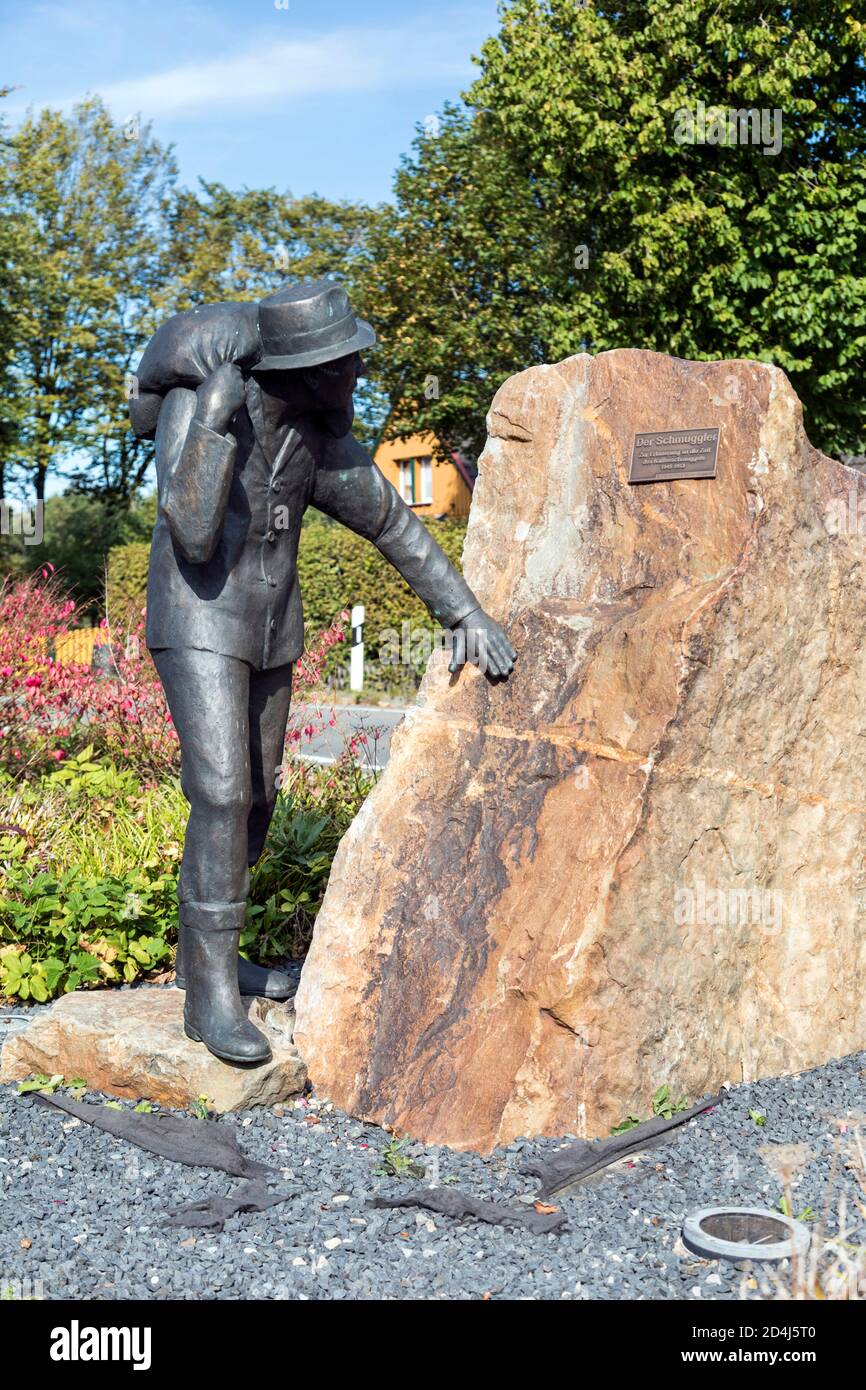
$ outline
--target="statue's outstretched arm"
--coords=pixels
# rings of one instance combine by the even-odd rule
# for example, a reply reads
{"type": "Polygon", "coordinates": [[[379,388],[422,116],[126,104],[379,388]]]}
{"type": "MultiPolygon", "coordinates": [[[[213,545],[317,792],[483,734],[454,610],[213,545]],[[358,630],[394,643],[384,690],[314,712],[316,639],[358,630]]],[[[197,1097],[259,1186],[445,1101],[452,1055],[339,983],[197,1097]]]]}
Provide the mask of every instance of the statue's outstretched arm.
{"type": "Polygon", "coordinates": [[[360,443],[350,435],[330,445],[316,472],[310,503],[374,543],[443,625],[455,631],[450,668],[454,672],[468,660],[494,676],[505,676],[511,671],[516,654],[502,628],[482,609],[475,595],[415,513],[408,507],[360,443]]]}

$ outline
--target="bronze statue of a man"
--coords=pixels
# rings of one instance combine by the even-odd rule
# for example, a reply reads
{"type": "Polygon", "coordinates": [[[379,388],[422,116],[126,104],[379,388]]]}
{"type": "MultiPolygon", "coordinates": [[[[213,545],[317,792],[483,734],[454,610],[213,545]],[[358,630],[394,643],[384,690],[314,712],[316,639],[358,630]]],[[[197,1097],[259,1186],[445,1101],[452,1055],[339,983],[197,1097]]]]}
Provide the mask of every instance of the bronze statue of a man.
{"type": "Polygon", "coordinates": [[[337,282],[323,281],[286,286],[257,304],[216,304],[175,316],[156,333],[142,358],[129,411],[138,434],[155,438],[159,505],[149,565],[146,638],[166,694],[181,749],[183,791],[190,805],[179,884],[178,985],[185,990],[184,1031],[219,1057],[238,1064],[268,1060],[270,1046],[242,1009],[241,993],[284,999],[289,993],[288,977],[251,964],[237,955],[251,868],[261,854],[275,803],[290,703],[292,665],[303,651],[303,621],[296,562],[302,515],[311,504],[373,542],[453,636],[451,671],[471,659],[493,678],[508,676],[517,653],[430,535],[352,435],[354,387],[363,369],[362,351],[376,343],[372,328],[353,316],[346,293],[337,282]]]}

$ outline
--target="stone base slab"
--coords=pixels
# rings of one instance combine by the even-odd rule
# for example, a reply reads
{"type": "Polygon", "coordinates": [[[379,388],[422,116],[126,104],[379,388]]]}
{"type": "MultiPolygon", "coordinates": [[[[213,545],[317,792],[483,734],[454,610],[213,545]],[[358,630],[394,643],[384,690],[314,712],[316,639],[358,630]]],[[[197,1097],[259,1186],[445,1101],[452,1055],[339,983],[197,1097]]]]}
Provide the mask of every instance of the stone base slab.
{"type": "Polygon", "coordinates": [[[250,1069],[225,1063],[185,1036],[183,1029],[184,993],[178,989],[142,989],[75,993],[66,995],[25,1029],[5,1042],[0,1063],[0,1082],[16,1082],[37,1073],[83,1078],[90,1089],[129,1099],[146,1099],[170,1108],[185,1108],[199,1097],[206,1097],[209,1108],[220,1113],[276,1104],[303,1090],[308,1074],[293,1044],[294,1013],[292,1004],[253,998],[245,1000],[251,1021],[268,1036],[274,1057],[270,1062],[250,1069]]]}

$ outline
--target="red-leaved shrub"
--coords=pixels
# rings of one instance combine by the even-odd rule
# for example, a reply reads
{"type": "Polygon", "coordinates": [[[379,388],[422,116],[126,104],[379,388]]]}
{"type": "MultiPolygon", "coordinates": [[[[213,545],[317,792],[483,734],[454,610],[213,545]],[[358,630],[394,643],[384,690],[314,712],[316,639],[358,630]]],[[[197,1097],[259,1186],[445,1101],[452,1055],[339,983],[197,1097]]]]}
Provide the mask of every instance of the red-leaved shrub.
{"type": "MultiPolygon", "coordinates": [[[[110,759],[119,767],[132,766],[143,778],[157,778],[177,771],[179,760],[178,742],[157,673],[143,642],[144,614],[134,630],[123,631],[101,624],[103,660],[100,668],[73,661],[58,662],[55,655],[58,639],[76,627],[76,606],[48,567],[29,577],[10,576],[0,583],[0,766],[15,775],[31,775],[81,749],[92,746],[95,757],[110,759]]],[[[319,682],[325,657],[333,645],[344,640],[344,625],[350,615],[343,611],[330,627],[319,634],[296,664],[293,675],[293,696],[305,698],[319,682]]],[[[317,710],[314,720],[304,710],[300,727],[293,719],[288,738],[289,750],[336,721],[317,710]]]]}

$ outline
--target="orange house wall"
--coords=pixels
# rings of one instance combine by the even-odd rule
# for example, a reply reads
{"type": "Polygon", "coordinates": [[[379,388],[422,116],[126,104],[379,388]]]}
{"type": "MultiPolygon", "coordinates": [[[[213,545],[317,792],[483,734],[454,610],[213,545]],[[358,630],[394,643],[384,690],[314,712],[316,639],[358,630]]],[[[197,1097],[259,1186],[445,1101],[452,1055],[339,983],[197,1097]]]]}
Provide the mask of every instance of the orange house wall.
{"type": "MultiPolygon", "coordinates": [[[[470,515],[471,492],[453,463],[438,462],[434,457],[435,442],[431,435],[417,435],[404,439],[381,443],[375,454],[375,461],[386,478],[400,491],[399,464],[400,460],[417,459],[429,456],[432,460],[432,503],[406,503],[419,515],[433,517],[440,516],[461,517],[470,515]]],[[[420,496],[420,469],[416,468],[416,491],[420,496]]]]}

